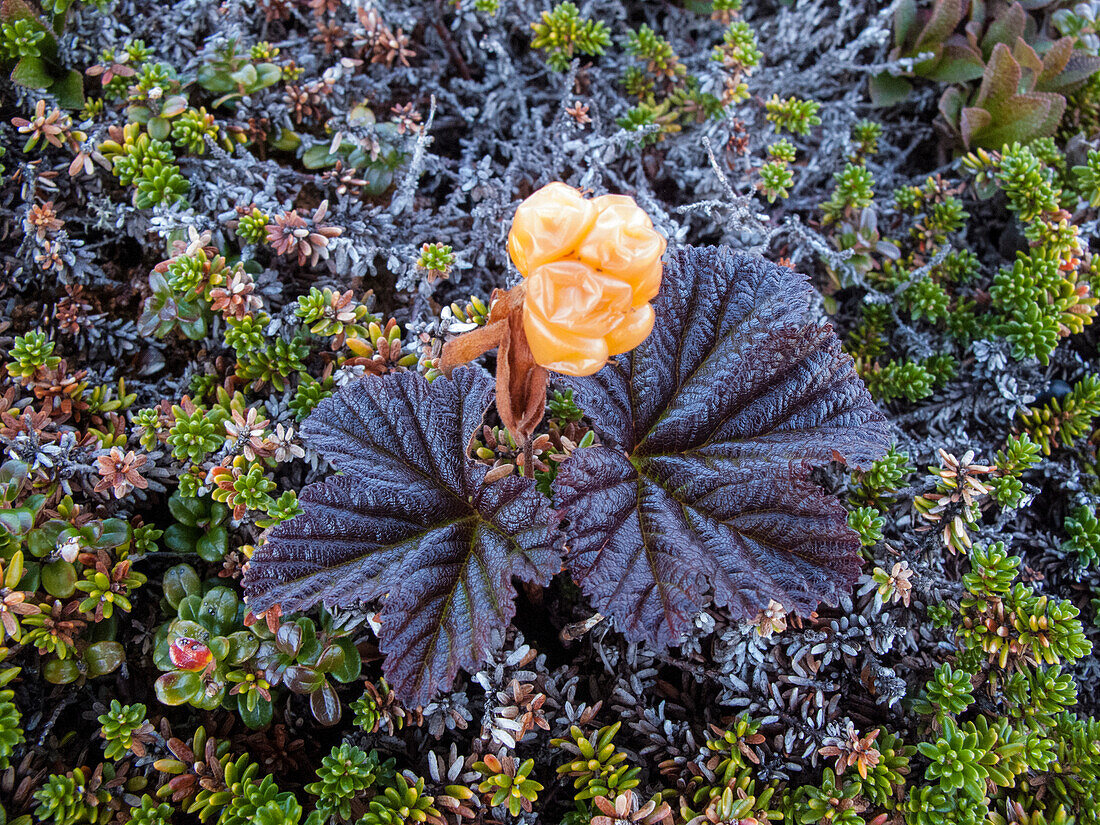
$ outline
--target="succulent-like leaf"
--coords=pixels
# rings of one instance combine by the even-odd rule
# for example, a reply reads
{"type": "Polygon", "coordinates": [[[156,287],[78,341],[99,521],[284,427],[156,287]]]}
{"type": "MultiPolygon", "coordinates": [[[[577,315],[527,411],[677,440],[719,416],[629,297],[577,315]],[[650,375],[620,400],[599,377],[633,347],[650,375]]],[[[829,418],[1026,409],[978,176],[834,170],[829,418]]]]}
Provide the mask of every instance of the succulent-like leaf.
{"type": "Polygon", "coordinates": [[[953,36],[944,45],[940,56],[933,66],[920,71],[921,75],[931,80],[947,83],[962,83],[982,77],[985,67],[981,54],[975,49],[961,36],[953,36]]]}
{"type": "Polygon", "coordinates": [[[870,77],[869,86],[869,92],[873,105],[877,107],[888,107],[904,101],[912,91],[912,84],[904,78],[891,75],[886,72],[870,77]]]}
{"type": "Polygon", "coordinates": [[[893,23],[895,42],[899,44],[904,44],[908,42],[911,36],[915,36],[917,24],[919,26],[919,12],[916,0],[899,0],[895,13],[893,23]]]}
{"type": "Polygon", "coordinates": [[[982,52],[988,57],[997,43],[1010,47],[1024,36],[1028,19],[1025,9],[1018,3],[1013,3],[991,22],[984,35],[981,42],[982,52]]]}
{"type": "MultiPolygon", "coordinates": [[[[1016,141],[1023,142],[1053,134],[1065,111],[1066,103],[1065,98],[1057,94],[1036,92],[1014,96],[1007,105],[992,114],[988,121],[984,121],[980,130],[971,132],[968,137],[969,145],[976,145],[988,148],[999,147],[1016,141]]],[[[963,109],[964,115],[973,110],[963,109]]]]}
{"type": "Polygon", "coordinates": [[[1003,44],[997,44],[994,48],[975,101],[975,105],[993,111],[995,107],[1003,105],[1019,90],[1022,73],[1020,65],[1013,56],[1011,50],[1003,44]]]}
{"type": "Polygon", "coordinates": [[[969,107],[961,110],[959,117],[959,127],[964,144],[968,146],[976,144],[978,137],[984,129],[987,129],[992,122],[993,117],[987,110],[978,108],[969,107]]]}
{"type": "Polygon", "coordinates": [[[965,12],[966,4],[961,0],[936,0],[930,14],[911,51],[915,54],[926,51],[937,51],[943,41],[947,39],[962,19],[965,12]]]}
{"type": "Polygon", "coordinates": [[[1036,80],[1035,91],[1046,92],[1069,92],[1079,86],[1100,68],[1100,57],[1082,52],[1073,51],[1073,38],[1063,38],[1054,44],[1043,58],[1043,71],[1036,80]]]}
{"type": "Polygon", "coordinates": [[[807,479],[812,465],[840,458],[863,468],[885,451],[889,430],[830,328],[807,321],[809,288],[802,275],[726,248],[684,248],[675,251],[666,265],[654,331],[643,344],[594,376],[567,380],[604,444],[576,451],[562,465],[554,483],[555,501],[566,521],[568,560],[573,574],[599,611],[613,616],[627,638],[669,644],[679,638],[710,592],[737,617],[752,617],[773,598],[791,610],[808,611],[852,585],[859,569],[859,538],[847,527],[845,508],[807,479]]]}
{"type": "Polygon", "coordinates": [[[380,638],[386,676],[405,702],[426,703],[437,690],[450,685],[459,668],[474,669],[487,658],[494,632],[504,628],[515,613],[513,577],[544,584],[562,567],[555,545],[556,525],[548,501],[530,480],[512,476],[485,486],[486,466],[470,460],[465,451],[493,396],[493,379],[480,369],[464,368],[431,384],[414,372],[366,378],[322,402],[302,427],[305,441],[344,473],[301,491],[302,515],[276,526],[265,544],[256,550],[243,581],[251,610],[260,613],[278,602],[285,614],[321,602],[342,607],[382,597],[380,638]]]}

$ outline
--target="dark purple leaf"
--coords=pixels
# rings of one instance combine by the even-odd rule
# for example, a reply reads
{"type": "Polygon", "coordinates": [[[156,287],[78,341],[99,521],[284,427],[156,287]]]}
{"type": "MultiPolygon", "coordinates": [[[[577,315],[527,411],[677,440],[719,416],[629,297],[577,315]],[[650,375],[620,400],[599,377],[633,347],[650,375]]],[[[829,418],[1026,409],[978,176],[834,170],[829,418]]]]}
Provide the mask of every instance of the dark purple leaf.
{"type": "Polygon", "coordinates": [[[830,328],[807,321],[810,289],[804,277],[791,270],[723,248],[682,248],[671,252],[657,304],[655,330],[641,346],[589,378],[567,379],[604,445],[576,451],[561,467],[554,484],[556,502],[567,521],[568,565],[597,610],[612,616],[627,638],[665,644],[676,642],[710,595],[739,618],[751,618],[773,598],[790,610],[806,612],[850,587],[859,571],[858,538],[846,525],[846,509],[807,479],[812,466],[838,458],[864,468],[885,451],[890,432],[830,328]]]}
{"type": "Polygon", "coordinates": [[[338,696],[333,686],[326,679],[318,689],[310,693],[310,701],[311,711],[315,719],[327,728],[339,723],[342,709],[338,696]]]}
{"type": "Polygon", "coordinates": [[[325,677],[313,667],[302,665],[291,665],[286,668],[283,677],[283,682],[292,692],[303,695],[310,694],[319,689],[325,677]]]}
{"type": "Polygon", "coordinates": [[[296,656],[302,645],[302,630],[301,626],[294,622],[286,622],[281,625],[276,633],[275,644],[278,650],[285,655],[289,657],[296,656]]]}
{"type": "Polygon", "coordinates": [[[533,481],[514,476],[483,486],[487,466],[467,459],[466,449],[492,398],[494,382],[482,369],[465,368],[431,383],[415,373],[368,377],[322,402],[302,427],[305,440],[345,474],[305,488],[300,497],[303,514],[274,528],[266,543],[256,550],[243,581],[252,611],[260,612],[278,602],[286,614],[321,602],[339,607],[382,598],[380,639],[386,677],[407,703],[426,703],[437,690],[450,684],[459,669],[474,670],[488,655],[494,630],[503,630],[515,613],[513,577],[545,585],[562,566],[555,544],[556,526],[548,500],[537,491],[533,481]]]}

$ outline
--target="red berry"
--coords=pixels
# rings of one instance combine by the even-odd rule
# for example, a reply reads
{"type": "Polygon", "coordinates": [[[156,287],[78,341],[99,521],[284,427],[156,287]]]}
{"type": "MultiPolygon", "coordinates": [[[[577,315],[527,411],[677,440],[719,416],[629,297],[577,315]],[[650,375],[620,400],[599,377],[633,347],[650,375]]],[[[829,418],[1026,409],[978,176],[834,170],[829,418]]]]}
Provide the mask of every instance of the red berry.
{"type": "Polygon", "coordinates": [[[169,657],[173,665],[180,669],[188,671],[196,671],[205,668],[213,659],[213,655],[208,646],[201,642],[187,637],[179,637],[173,641],[169,649],[169,657]]]}

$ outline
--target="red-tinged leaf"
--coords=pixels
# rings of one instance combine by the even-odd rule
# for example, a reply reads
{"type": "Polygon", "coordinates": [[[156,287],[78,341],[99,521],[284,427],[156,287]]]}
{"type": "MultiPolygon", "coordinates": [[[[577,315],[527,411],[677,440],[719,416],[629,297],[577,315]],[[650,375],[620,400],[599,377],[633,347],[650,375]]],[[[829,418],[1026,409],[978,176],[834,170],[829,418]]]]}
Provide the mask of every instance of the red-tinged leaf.
{"type": "Polygon", "coordinates": [[[1008,102],[992,112],[996,125],[989,125],[971,138],[974,143],[987,148],[1002,147],[1008,143],[1053,135],[1065,112],[1066,100],[1061,94],[1032,92],[1013,96],[1008,102]]]}
{"type": "Polygon", "coordinates": [[[965,13],[966,4],[961,0],[936,0],[913,49],[913,54],[921,52],[932,50],[946,39],[958,25],[965,13]]]}
{"type": "Polygon", "coordinates": [[[812,466],[840,457],[854,467],[866,467],[886,450],[890,432],[830,328],[807,321],[809,286],[798,273],[724,248],[683,248],[672,253],[666,266],[654,332],[641,346],[591,377],[567,380],[605,445],[578,450],[562,465],[554,483],[555,499],[567,524],[568,563],[598,611],[611,615],[627,638],[670,645],[683,633],[710,593],[737,617],[752,617],[773,598],[789,609],[806,612],[850,587],[859,571],[858,538],[846,525],[846,510],[807,479],[812,466]]]}
{"type": "Polygon", "coordinates": [[[513,476],[485,486],[486,466],[468,459],[465,451],[493,396],[493,380],[481,369],[463,368],[432,383],[413,373],[368,377],[321,403],[302,428],[305,440],[345,474],[305,488],[300,496],[303,514],[274,528],[267,542],[255,551],[244,580],[251,611],[263,611],[277,602],[285,613],[320,603],[345,606],[382,598],[380,641],[387,679],[406,703],[426,703],[436,691],[449,685],[460,668],[474,670],[488,655],[494,631],[502,630],[515,613],[513,577],[545,585],[562,567],[555,545],[556,525],[549,503],[530,480],[513,476]]]}
{"type": "Polygon", "coordinates": [[[1022,75],[1021,67],[1005,44],[997,44],[994,48],[984,74],[975,105],[992,111],[997,106],[1002,105],[1016,94],[1019,88],[1022,75]]]}
{"type": "Polygon", "coordinates": [[[315,719],[327,728],[339,723],[341,715],[341,706],[338,695],[332,685],[326,679],[320,688],[310,694],[310,701],[311,711],[315,719]]]}
{"type": "Polygon", "coordinates": [[[999,15],[990,23],[986,32],[981,41],[981,47],[984,54],[989,55],[997,44],[1001,44],[1011,47],[1016,41],[1024,36],[1025,31],[1028,20],[1025,10],[1019,3],[1014,3],[1007,11],[999,15]]]}

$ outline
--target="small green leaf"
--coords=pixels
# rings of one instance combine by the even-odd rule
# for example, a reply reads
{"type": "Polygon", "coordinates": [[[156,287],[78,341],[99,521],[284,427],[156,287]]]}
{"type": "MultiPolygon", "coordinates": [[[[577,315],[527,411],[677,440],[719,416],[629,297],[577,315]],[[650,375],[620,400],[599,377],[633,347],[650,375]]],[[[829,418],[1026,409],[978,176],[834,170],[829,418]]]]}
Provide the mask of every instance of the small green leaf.
{"type": "Polygon", "coordinates": [[[343,650],[344,655],[341,665],[329,672],[336,681],[343,683],[349,683],[360,677],[362,666],[362,662],[360,654],[354,644],[350,639],[345,638],[337,640],[336,644],[343,650]]]}
{"type": "Polygon", "coordinates": [[[28,88],[47,89],[54,83],[54,79],[50,76],[46,64],[40,57],[23,57],[16,65],[11,74],[10,80],[14,83],[28,88]]]}
{"type": "Polygon", "coordinates": [[[334,165],[339,158],[335,155],[329,154],[329,144],[318,143],[313,145],[302,154],[302,164],[309,170],[324,168],[334,165]]]}
{"type": "Polygon", "coordinates": [[[181,564],[173,567],[166,571],[163,578],[163,587],[165,597],[173,609],[177,609],[184,598],[190,595],[199,595],[201,591],[201,583],[195,570],[189,565],[181,564]]]}
{"type": "Polygon", "coordinates": [[[149,119],[147,123],[147,129],[151,138],[163,141],[168,139],[171,134],[171,124],[166,118],[159,116],[154,116],[149,119]]]}
{"type": "Polygon", "coordinates": [[[189,671],[175,671],[161,675],[155,683],[155,690],[158,700],[168,706],[178,706],[189,702],[193,696],[202,692],[201,679],[197,673],[189,671]]]}
{"type": "Polygon", "coordinates": [[[202,535],[195,544],[195,549],[198,555],[205,561],[213,563],[222,561],[228,550],[228,532],[225,526],[217,526],[202,535]]]}
{"type": "Polygon", "coordinates": [[[125,659],[125,653],[121,644],[113,641],[100,641],[89,646],[84,653],[84,660],[87,666],[87,674],[90,678],[94,678],[111,673],[119,667],[125,659]]]}
{"type": "Polygon", "coordinates": [[[277,83],[281,77],[281,69],[276,65],[269,63],[261,63],[256,68],[257,75],[255,89],[262,89],[277,83]]]}
{"type": "Polygon", "coordinates": [[[879,107],[886,107],[895,105],[905,100],[912,91],[912,84],[904,78],[891,75],[887,73],[883,73],[871,77],[869,90],[873,105],[879,107]]]}
{"type": "Polygon", "coordinates": [[[83,77],[77,70],[71,70],[50,85],[49,90],[56,98],[60,107],[66,109],[80,109],[84,104],[83,77]]]}
{"type": "Polygon", "coordinates": [[[237,695],[237,708],[243,722],[251,729],[257,729],[265,727],[273,720],[273,707],[272,703],[261,698],[253,698],[256,694],[250,692],[248,697],[242,694],[237,695]]]}
{"type": "Polygon", "coordinates": [[[55,659],[47,662],[43,669],[46,680],[52,684],[69,684],[76,681],[80,675],[79,664],[74,660],[70,658],[65,660],[55,659]]]}
{"type": "Polygon", "coordinates": [[[48,594],[55,598],[66,599],[72,596],[76,589],[77,575],[74,565],[60,558],[43,566],[41,575],[42,585],[48,594]]]}

